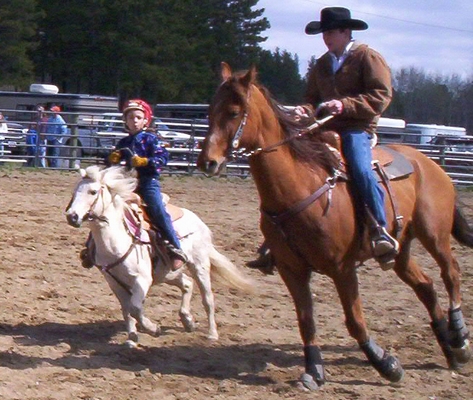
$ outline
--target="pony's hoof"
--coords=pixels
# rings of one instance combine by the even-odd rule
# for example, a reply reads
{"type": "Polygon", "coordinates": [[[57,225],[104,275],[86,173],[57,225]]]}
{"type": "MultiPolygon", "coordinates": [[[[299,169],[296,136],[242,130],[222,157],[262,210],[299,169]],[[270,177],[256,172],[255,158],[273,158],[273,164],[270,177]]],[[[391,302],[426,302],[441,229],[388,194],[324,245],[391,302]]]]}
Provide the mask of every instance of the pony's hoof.
{"type": "Polygon", "coordinates": [[[134,349],[138,348],[138,343],[132,340],[128,339],[129,340],[126,340],[124,344],[125,346],[126,347],[130,349],[134,349]]]}
{"type": "Polygon", "coordinates": [[[181,322],[184,328],[185,332],[194,332],[196,328],[196,325],[191,316],[180,312],[179,314],[181,322]]]}
{"type": "Polygon", "coordinates": [[[311,375],[307,373],[303,373],[300,378],[300,383],[302,384],[303,388],[313,391],[318,390],[320,387],[311,375]]]}

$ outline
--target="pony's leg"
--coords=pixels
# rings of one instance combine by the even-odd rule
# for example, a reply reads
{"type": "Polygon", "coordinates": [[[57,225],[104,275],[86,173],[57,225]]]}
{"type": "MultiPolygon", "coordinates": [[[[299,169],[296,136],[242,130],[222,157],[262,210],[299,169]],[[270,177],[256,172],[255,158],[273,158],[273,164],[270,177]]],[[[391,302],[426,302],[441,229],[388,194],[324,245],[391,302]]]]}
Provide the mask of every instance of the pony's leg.
{"type": "Polygon", "coordinates": [[[138,338],[138,334],[136,325],[137,323],[136,319],[132,317],[130,312],[131,300],[131,296],[129,292],[119,285],[110,277],[106,274],[104,274],[105,278],[108,283],[110,288],[117,298],[120,304],[123,317],[126,326],[126,330],[128,335],[128,339],[125,343],[128,347],[132,348],[137,346],[138,338]]]}
{"type": "Polygon", "coordinates": [[[181,290],[182,294],[181,305],[179,312],[180,320],[183,325],[186,332],[191,332],[195,330],[195,323],[192,315],[190,311],[190,304],[192,296],[193,290],[193,280],[186,275],[181,271],[179,270],[168,275],[172,277],[165,276],[163,282],[177,287],[181,290]]]}
{"type": "Polygon", "coordinates": [[[290,266],[278,263],[278,270],[281,277],[285,283],[294,301],[299,328],[304,347],[303,346],[305,365],[305,372],[301,378],[302,383],[310,390],[315,390],[325,383],[325,378],[322,355],[316,339],[316,328],[313,313],[313,303],[310,285],[311,269],[300,269],[296,271],[292,270],[290,266]]]}
{"type": "Polygon", "coordinates": [[[399,256],[395,270],[399,277],[410,286],[427,309],[431,318],[431,327],[450,367],[456,369],[469,360],[471,356],[470,344],[468,339],[469,333],[463,318],[461,309],[460,282],[458,263],[451,253],[449,237],[444,236],[434,238],[431,234],[426,238],[425,236],[420,238],[423,244],[441,268],[441,275],[450,299],[449,316],[448,322],[438,301],[436,292],[431,278],[426,275],[409,255],[409,247],[407,243],[399,256]]]}
{"type": "Polygon", "coordinates": [[[190,266],[193,272],[193,276],[197,282],[200,292],[203,305],[207,314],[209,328],[208,339],[213,340],[218,340],[219,337],[217,329],[217,325],[215,319],[215,307],[214,296],[212,290],[210,272],[211,265],[210,264],[210,260],[208,260],[204,263],[200,263],[199,265],[194,265],[190,266]]]}
{"type": "Polygon", "coordinates": [[[398,382],[404,377],[404,371],[398,359],[376,344],[373,338],[369,337],[363,311],[361,299],[359,293],[359,288],[357,274],[354,266],[350,266],[332,277],[344,310],[346,326],[350,335],[355,339],[373,367],[377,370],[380,375],[392,382],[398,382]]]}
{"type": "Polygon", "coordinates": [[[158,336],[161,332],[161,331],[157,324],[154,323],[144,315],[144,302],[147,294],[152,283],[152,278],[143,278],[139,277],[136,282],[132,289],[132,294],[130,300],[130,313],[132,317],[136,319],[145,332],[155,336],[158,336]]]}

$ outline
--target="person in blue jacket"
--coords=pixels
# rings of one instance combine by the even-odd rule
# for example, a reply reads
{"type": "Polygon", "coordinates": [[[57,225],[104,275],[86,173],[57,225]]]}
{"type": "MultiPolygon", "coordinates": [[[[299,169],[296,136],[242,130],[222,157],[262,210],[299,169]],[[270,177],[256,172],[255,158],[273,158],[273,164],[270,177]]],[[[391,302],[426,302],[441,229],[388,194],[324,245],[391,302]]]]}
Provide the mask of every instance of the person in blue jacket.
{"type": "Polygon", "coordinates": [[[138,177],[138,183],[137,192],[146,205],[146,210],[151,222],[166,242],[169,255],[173,263],[172,269],[176,270],[182,267],[187,261],[187,257],[181,249],[180,242],[173,227],[171,219],[165,208],[162,198],[159,180],[161,168],[168,163],[169,153],[155,133],[149,130],[153,115],[151,107],[144,100],[136,99],[127,101],[123,110],[123,116],[125,127],[129,134],[118,142],[116,148],[108,157],[108,161],[112,164],[117,164],[124,160],[126,165],[136,169],[138,177]]]}
{"type": "Polygon", "coordinates": [[[67,134],[67,125],[62,117],[59,113],[62,109],[58,106],[53,106],[50,108],[51,114],[47,121],[46,130],[47,153],[49,166],[52,168],[56,168],[59,167],[60,146],[62,142],[63,136],[67,134]]]}

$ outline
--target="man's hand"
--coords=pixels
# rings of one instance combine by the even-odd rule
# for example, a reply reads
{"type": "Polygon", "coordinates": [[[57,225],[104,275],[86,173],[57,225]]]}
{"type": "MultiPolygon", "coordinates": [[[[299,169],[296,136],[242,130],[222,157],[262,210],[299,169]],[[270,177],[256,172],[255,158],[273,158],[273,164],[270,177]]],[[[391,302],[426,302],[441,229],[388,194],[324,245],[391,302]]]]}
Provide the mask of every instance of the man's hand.
{"type": "Polygon", "coordinates": [[[145,157],[141,157],[137,155],[134,155],[131,159],[131,163],[132,167],[143,167],[147,165],[148,163],[148,159],[145,157]]]}
{"type": "Polygon", "coordinates": [[[339,100],[332,100],[322,103],[317,107],[315,115],[316,114],[317,115],[319,111],[324,110],[328,112],[329,114],[334,115],[338,115],[342,113],[343,111],[343,103],[339,100]]]}
{"type": "Polygon", "coordinates": [[[121,159],[121,155],[119,151],[113,151],[108,157],[108,161],[112,164],[116,164],[120,163],[121,159]]]}

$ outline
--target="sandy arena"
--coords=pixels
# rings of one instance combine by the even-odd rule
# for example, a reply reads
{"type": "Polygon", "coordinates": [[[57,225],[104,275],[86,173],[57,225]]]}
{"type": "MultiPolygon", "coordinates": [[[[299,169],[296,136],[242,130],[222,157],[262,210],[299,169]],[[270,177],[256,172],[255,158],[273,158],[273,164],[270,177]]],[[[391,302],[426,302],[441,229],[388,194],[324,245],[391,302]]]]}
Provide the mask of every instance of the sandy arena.
{"type": "MultiPolygon", "coordinates": [[[[384,380],[370,367],[345,328],[342,310],[332,283],[326,278],[315,274],[312,284],[317,314],[317,325],[326,366],[327,382],[319,392],[305,392],[297,383],[303,368],[302,347],[291,298],[278,275],[266,276],[244,267],[245,262],[252,259],[262,238],[258,228],[258,199],[252,179],[209,179],[201,177],[163,177],[162,185],[175,204],[188,208],[197,213],[212,230],[217,247],[257,282],[257,294],[252,296],[241,294],[218,283],[214,285],[220,340],[214,343],[206,339],[206,317],[197,292],[193,297],[193,312],[199,324],[196,332],[184,333],[178,318],[179,293],[174,287],[154,286],[146,303],[147,314],[163,327],[164,333],[159,338],[141,334],[139,349],[127,349],[122,345],[127,335],[118,302],[97,269],[87,270],[81,267],[77,256],[88,233],[87,228],[75,229],[67,225],[63,211],[80,176],[75,172],[37,171],[3,168],[0,172],[2,203],[0,214],[2,306],[0,325],[0,399],[147,399],[220,399],[263,400],[282,399],[471,399],[473,395],[473,360],[460,372],[450,371],[430,329],[427,313],[412,291],[391,272],[383,272],[372,262],[361,268],[359,274],[366,315],[371,332],[378,342],[400,358],[406,373],[402,383],[393,385],[384,380]]],[[[452,242],[463,272],[463,311],[471,331],[473,327],[473,250],[452,242]]],[[[415,246],[416,257],[435,281],[444,309],[448,306],[437,268],[423,250],[415,246]]],[[[461,192],[465,212],[473,224],[473,193],[461,192]]]]}

